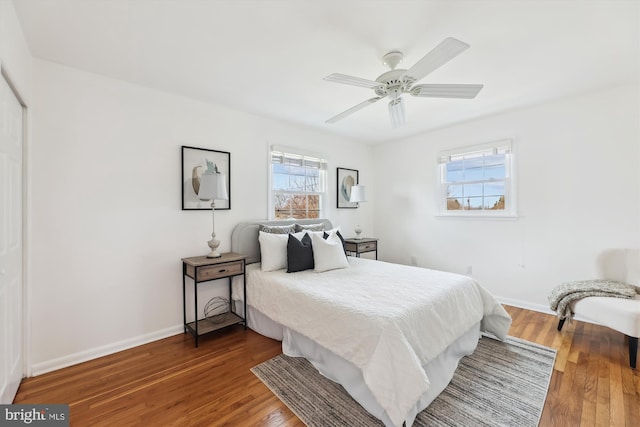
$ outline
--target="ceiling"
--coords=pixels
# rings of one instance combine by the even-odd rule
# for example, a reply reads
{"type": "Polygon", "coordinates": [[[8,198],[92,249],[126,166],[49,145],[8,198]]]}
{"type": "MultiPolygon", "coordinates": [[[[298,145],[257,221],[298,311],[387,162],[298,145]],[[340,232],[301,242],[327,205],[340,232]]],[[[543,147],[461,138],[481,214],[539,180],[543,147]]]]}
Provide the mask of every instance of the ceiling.
{"type": "Polygon", "coordinates": [[[418,1],[292,0],[288,1],[140,0],[22,0],[13,2],[32,53],[36,57],[118,79],[301,126],[332,132],[353,140],[374,143],[401,138],[456,123],[575,94],[636,82],[640,79],[640,1],[524,1],[418,1]],[[405,59],[399,68],[408,68],[449,35],[470,44],[470,48],[423,79],[418,83],[482,83],[485,87],[474,100],[405,97],[408,124],[396,130],[390,127],[386,102],[378,102],[337,123],[326,125],[325,120],[373,96],[373,90],[323,81],[323,77],[338,72],[373,80],[388,69],[380,63],[382,55],[393,49],[404,51],[405,59]]]}

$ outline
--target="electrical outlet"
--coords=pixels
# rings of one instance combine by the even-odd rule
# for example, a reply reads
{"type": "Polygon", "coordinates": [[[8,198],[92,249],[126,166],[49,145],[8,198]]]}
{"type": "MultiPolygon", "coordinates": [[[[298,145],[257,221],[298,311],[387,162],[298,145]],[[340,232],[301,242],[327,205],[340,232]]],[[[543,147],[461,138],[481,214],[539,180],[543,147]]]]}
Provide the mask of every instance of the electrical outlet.
{"type": "Polygon", "coordinates": [[[413,266],[417,266],[417,260],[416,256],[411,256],[411,265],[413,266]]]}
{"type": "Polygon", "coordinates": [[[472,266],[470,265],[467,266],[466,274],[471,275],[473,271],[472,266]]]}

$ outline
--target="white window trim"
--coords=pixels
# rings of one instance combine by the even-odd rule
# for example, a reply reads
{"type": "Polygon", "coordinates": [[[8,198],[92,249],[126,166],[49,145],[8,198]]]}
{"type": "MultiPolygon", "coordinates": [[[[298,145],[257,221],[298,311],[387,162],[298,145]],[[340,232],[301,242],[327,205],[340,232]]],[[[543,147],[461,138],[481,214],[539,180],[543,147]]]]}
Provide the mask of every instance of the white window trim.
{"type": "Polygon", "coordinates": [[[470,219],[474,220],[483,219],[498,219],[513,220],[518,218],[517,201],[517,183],[516,162],[517,156],[515,150],[515,145],[511,139],[504,139],[485,143],[462,147],[450,150],[446,150],[439,153],[437,161],[437,175],[436,180],[438,187],[437,196],[438,212],[434,217],[452,219],[470,219]],[[506,208],[503,212],[498,211],[480,210],[459,210],[455,211],[446,209],[446,192],[444,183],[443,158],[446,158],[476,151],[483,151],[494,148],[508,146],[508,178],[505,179],[505,196],[506,208]]]}
{"type": "MultiPolygon", "coordinates": [[[[275,151],[279,151],[302,156],[319,158],[323,160],[328,169],[328,156],[324,154],[303,149],[296,147],[275,144],[268,147],[267,156],[267,180],[268,208],[267,217],[270,221],[275,219],[275,210],[273,192],[273,181],[271,152],[275,151]]],[[[320,218],[326,218],[327,208],[328,171],[325,169],[324,187],[324,191],[320,192],[309,192],[309,194],[320,194],[320,218]]]]}

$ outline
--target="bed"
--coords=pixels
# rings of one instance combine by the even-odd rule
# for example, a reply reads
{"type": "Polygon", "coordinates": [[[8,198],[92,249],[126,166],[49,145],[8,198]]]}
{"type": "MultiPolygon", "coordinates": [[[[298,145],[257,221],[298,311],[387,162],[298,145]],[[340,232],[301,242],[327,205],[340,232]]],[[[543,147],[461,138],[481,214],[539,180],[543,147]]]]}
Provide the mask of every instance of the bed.
{"type": "MultiPolygon", "coordinates": [[[[285,270],[261,271],[258,230],[259,224],[288,225],[295,221],[254,221],[237,224],[232,234],[232,251],[247,255],[247,310],[248,326],[260,334],[282,341],[283,353],[294,357],[305,357],[326,377],[341,384],[355,400],[387,426],[411,426],[417,414],[431,403],[450,381],[460,359],[474,351],[482,330],[504,339],[512,321],[502,306],[484,288],[467,276],[347,256],[348,267],[318,273],[311,270],[289,273],[285,270]]],[[[295,220],[297,224],[307,225],[320,220],[295,220]]],[[[332,224],[327,220],[321,220],[326,230],[332,229],[332,224]]],[[[241,298],[244,293],[233,290],[234,298],[241,298]]],[[[244,305],[234,301],[239,309],[244,305]]]]}

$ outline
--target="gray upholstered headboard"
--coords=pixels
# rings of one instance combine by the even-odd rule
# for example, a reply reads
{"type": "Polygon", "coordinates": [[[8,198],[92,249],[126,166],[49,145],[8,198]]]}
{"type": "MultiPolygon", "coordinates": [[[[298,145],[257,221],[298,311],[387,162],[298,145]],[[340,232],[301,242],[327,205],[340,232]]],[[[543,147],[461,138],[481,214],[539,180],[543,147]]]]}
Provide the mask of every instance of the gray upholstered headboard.
{"type": "Polygon", "coordinates": [[[293,219],[289,220],[257,220],[238,223],[232,232],[231,239],[231,248],[232,252],[240,253],[247,256],[247,264],[260,262],[260,248],[258,238],[259,235],[258,230],[260,224],[279,225],[287,225],[296,223],[301,224],[311,224],[324,223],[326,231],[333,228],[331,222],[326,219],[293,219]]]}

